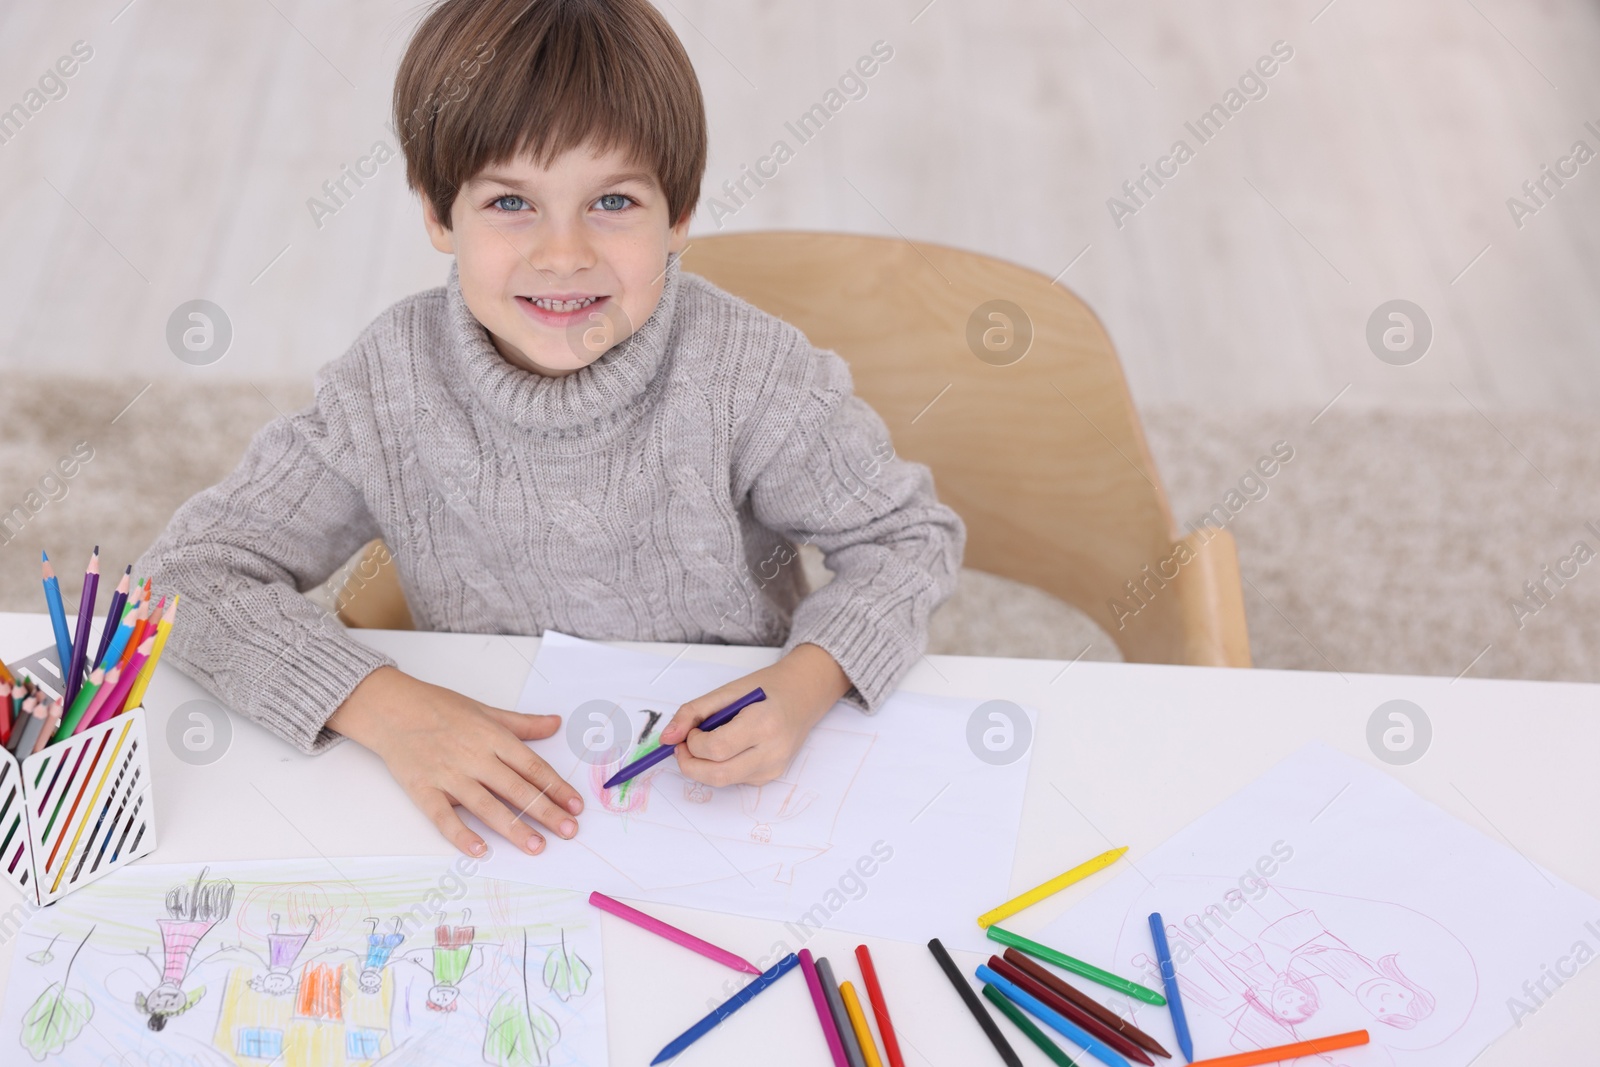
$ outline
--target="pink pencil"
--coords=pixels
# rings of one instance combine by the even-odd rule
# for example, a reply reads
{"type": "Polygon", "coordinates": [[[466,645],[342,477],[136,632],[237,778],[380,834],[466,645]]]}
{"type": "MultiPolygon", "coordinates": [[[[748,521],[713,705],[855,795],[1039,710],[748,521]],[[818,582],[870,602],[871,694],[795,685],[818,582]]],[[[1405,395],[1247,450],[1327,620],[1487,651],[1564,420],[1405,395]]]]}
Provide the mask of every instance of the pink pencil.
{"type": "Polygon", "coordinates": [[[848,1067],[848,1060],[810,951],[802,948],[798,955],[835,1067],[848,1067]]]}
{"type": "Polygon", "coordinates": [[[598,892],[592,892],[589,899],[590,904],[631,923],[733,969],[747,973],[759,975],[763,973],[760,969],[747,961],[729,952],[673,926],[598,892]]]}
{"type": "Polygon", "coordinates": [[[119,668],[112,668],[83,718],[82,723],[76,732],[82,732],[105,721],[122,710],[122,705],[131,689],[144,663],[151,654],[155,637],[153,633],[142,641],[133,657],[114,681],[111,675],[118,672],[119,668]]]}

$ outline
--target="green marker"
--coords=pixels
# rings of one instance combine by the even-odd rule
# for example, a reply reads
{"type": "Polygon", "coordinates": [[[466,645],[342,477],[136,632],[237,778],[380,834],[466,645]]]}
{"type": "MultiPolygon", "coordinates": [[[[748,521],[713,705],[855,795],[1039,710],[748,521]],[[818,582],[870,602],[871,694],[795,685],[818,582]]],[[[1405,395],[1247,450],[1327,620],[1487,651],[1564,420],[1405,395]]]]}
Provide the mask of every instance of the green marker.
{"type": "Polygon", "coordinates": [[[1042,1051],[1059,1067],[1077,1067],[1076,1063],[1016,1006],[1001,992],[992,985],[985,982],[982,990],[983,994],[1042,1051]]]}
{"type": "Polygon", "coordinates": [[[1155,1006],[1164,1006],[1168,1002],[1162,994],[1070,956],[1066,954],[1008,931],[996,925],[987,927],[987,937],[999,943],[1009,946],[1085,978],[1155,1006]]]}

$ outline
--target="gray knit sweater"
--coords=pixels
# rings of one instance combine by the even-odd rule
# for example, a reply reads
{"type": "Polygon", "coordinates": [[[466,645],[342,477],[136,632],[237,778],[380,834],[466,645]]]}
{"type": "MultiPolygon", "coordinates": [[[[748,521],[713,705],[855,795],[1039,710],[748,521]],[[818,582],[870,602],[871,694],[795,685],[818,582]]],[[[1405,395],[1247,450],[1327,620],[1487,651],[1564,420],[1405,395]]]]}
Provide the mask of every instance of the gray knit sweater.
{"type": "Polygon", "coordinates": [[[320,371],[312,404],[261,429],[234,473],[186,503],[135,567],[165,593],[182,593],[184,607],[164,655],[225,703],[311,753],[338,739],[323,723],[367,673],[393,661],[355,640],[302,593],[324,581],[370,538],[384,538],[418,629],[535,635],[548,628],[589,638],[822,647],[837,660],[855,687],[846,699],[872,711],[924,650],[929,614],[954,588],[966,531],[957,515],[937,502],[927,468],[895,458],[884,422],[853,391],[845,361],[810,344],[799,330],[681,269],[672,255],[660,304],[635,334],[591,365],[565,378],[545,378],[506,363],[464,302],[453,265],[447,285],[400,301],[378,317],[343,356],[320,371]],[[807,541],[819,546],[836,578],[809,595],[793,546],[807,541]]]}

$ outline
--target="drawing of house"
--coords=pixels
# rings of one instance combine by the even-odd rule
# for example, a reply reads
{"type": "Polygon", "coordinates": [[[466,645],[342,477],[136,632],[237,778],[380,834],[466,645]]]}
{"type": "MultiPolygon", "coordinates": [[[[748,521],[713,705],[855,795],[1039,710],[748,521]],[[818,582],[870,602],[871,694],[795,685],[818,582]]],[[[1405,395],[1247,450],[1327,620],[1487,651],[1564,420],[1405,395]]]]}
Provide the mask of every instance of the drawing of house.
{"type": "Polygon", "coordinates": [[[385,970],[375,993],[362,992],[353,969],[347,963],[308,963],[303,965],[294,997],[275,996],[252,989],[250,968],[236,968],[229,974],[213,1044],[241,1067],[260,1067],[269,1063],[277,1067],[339,1067],[370,1063],[393,1049],[389,1015],[394,997],[392,976],[385,970]]]}

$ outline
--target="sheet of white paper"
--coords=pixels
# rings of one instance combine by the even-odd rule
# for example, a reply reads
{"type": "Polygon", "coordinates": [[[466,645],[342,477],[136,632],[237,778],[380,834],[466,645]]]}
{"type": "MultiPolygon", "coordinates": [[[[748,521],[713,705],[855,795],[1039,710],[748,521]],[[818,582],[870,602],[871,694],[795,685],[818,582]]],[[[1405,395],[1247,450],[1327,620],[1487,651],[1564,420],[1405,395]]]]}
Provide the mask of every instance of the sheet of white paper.
{"type": "Polygon", "coordinates": [[[0,1022],[2,1062],[182,1064],[278,1063],[479,1063],[497,1067],[594,1065],[608,1061],[599,921],[583,895],[476,876],[474,860],[351,859],[132,866],[32,914],[19,934],[0,1022]]]}
{"type": "Polygon", "coordinates": [[[586,797],[579,836],[567,842],[550,835],[545,853],[533,858],[499,846],[485,862],[485,872],[620,896],[787,922],[790,950],[820,927],[915,941],[938,935],[958,947],[982,947],[974,917],[1007,897],[1035,714],[1020,708],[1016,725],[978,713],[980,702],[897,693],[873,716],[841,704],[826,714],[782,778],[767,785],[711,789],[683,778],[671,759],[615,791],[600,788],[608,776],[652,743],[679,704],[737,678],[737,669],[632,652],[547,632],[517,709],[566,716],[565,731],[533,747],[586,797]],[[629,745],[611,760],[585,763],[584,730],[608,731],[605,716],[588,717],[593,701],[620,706],[629,745]],[[974,743],[995,762],[979,758],[974,743]],[[638,743],[647,725],[652,737],[638,743]]]}
{"type": "MultiPolygon", "coordinates": [[[[1147,916],[1163,914],[1198,1059],[1365,1029],[1372,1044],[1306,1060],[1352,1067],[1462,1067],[1559,987],[1545,976],[1558,965],[1570,976],[1600,949],[1600,903],[1417,796],[1389,775],[1317,743],[1302,750],[1164,843],[1112,883],[1035,934],[1019,923],[1016,931],[1160,989],[1147,916]]],[[[1177,1051],[1168,1012],[1080,983],[1169,1048],[1177,1051]]]]}

